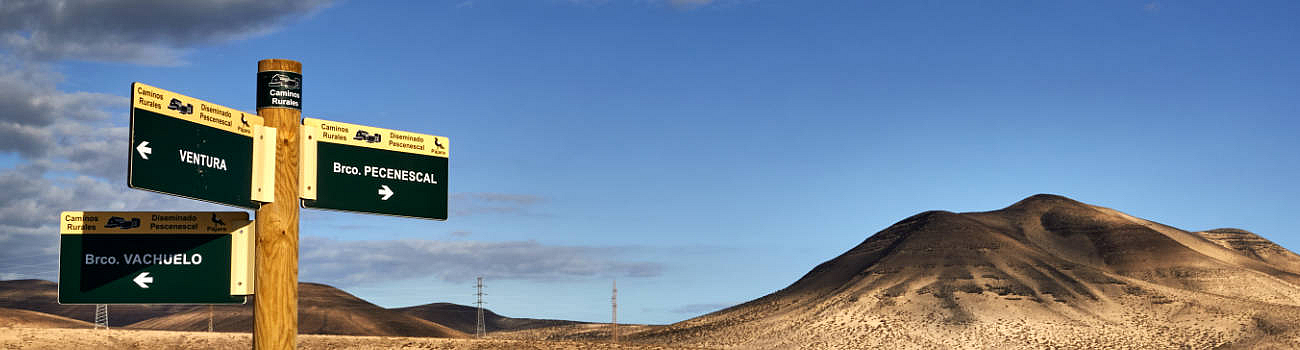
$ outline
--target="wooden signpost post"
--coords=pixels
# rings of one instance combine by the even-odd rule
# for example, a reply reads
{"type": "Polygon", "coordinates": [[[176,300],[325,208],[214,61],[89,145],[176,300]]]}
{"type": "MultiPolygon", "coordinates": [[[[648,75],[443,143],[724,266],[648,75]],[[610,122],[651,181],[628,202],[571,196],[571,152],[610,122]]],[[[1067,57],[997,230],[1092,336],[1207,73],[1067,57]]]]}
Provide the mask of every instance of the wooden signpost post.
{"type": "Polygon", "coordinates": [[[276,158],[282,160],[276,164],[274,171],[275,183],[274,194],[282,200],[262,205],[256,212],[257,241],[255,282],[258,288],[254,300],[254,349],[292,349],[295,345],[298,326],[298,243],[299,239],[298,174],[299,130],[301,111],[302,64],[295,61],[279,59],[266,59],[258,62],[257,112],[264,120],[264,125],[277,129],[276,138],[276,158]]]}

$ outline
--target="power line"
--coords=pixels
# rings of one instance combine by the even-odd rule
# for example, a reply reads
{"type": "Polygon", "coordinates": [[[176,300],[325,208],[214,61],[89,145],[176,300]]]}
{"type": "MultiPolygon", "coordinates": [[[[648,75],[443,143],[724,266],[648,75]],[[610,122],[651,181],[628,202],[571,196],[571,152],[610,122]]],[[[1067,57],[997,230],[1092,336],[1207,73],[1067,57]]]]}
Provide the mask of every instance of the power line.
{"type": "Polygon", "coordinates": [[[108,323],[108,305],[104,304],[96,304],[95,317],[95,329],[98,329],[102,328],[107,330],[109,328],[108,323]]]}
{"type": "Polygon", "coordinates": [[[477,307],[477,315],[476,338],[482,338],[486,336],[483,304],[483,285],[483,277],[477,277],[477,291],[476,295],[477,299],[476,303],[477,307]]]}
{"type": "Polygon", "coordinates": [[[617,284],[615,279],[612,285],[612,295],[611,299],[612,307],[612,314],[611,331],[612,339],[614,343],[618,343],[619,339],[618,327],[617,318],[617,307],[618,309],[617,300],[617,284]]]}

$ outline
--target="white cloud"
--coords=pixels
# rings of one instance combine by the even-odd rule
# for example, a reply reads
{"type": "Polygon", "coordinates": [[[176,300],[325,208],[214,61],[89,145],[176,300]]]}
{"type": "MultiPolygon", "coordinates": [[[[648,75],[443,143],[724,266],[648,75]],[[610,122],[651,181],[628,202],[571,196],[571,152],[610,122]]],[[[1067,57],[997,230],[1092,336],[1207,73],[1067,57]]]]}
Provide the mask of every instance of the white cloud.
{"type": "Polygon", "coordinates": [[[159,0],[8,0],[0,3],[0,44],[24,59],[39,61],[76,60],[130,63],[152,65],[172,65],[184,63],[182,58],[190,48],[266,34],[290,19],[307,16],[329,4],[329,0],[201,0],[181,1],[159,0]]]}
{"type": "Polygon", "coordinates": [[[707,5],[713,2],[713,0],[669,0],[669,2],[673,7],[680,8],[687,8],[685,9],[695,8],[707,5]]]}
{"type": "Polygon", "coordinates": [[[141,191],[129,190],[123,185],[87,176],[59,177],[47,178],[48,174],[38,167],[23,166],[0,173],[0,200],[0,248],[0,274],[19,274],[29,278],[54,279],[58,250],[58,214],[63,211],[87,210],[104,211],[148,210],[212,210],[217,208],[213,205],[141,191]]]}
{"type": "Polygon", "coordinates": [[[47,65],[36,63],[25,63],[0,54],[0,120],[31,126],[46,126],[62,119],[73,119],[82,121],[107,119],[110,115],[101,108],[112,105],[125,106],[125,98],[104,94],[79,92],[69,93],[58,91],[55,85],[63,80],[62,75],[49,69],[47,65]]]}
{"type": "Polygon", "coordinates": [[[119,125],[125,118],[127,98],[106,94],[79,92],[64,92],[55,88],[55,84],[62,80],[62,76],[41,64],[23,63],[0,56],[0,152],[15,152],[34,165],[46,170],[70,171],[103,178],[120,178],[125,172],[126,164],[119,157],[126,148],[128,129],[119,125]],[[113,118],[112,110],[117,110],[119,118],[113,118]]]}
{"type": "Polygon", "coordinates": [[[464,192],[451,195],[453,199],[461,200],[494,203],[506,203],[524,205],[529,205],[538,203],[544,201],[542,197],[533,195],[502,193],[478,192],[464,192]]]}
{"type": "Polygon", "coordinates": [[[666,5],[681,10],[690,10],[712,5],[725,5],[737,3],[744,0],[626,0],[622,1],[616,0],[568,0],[569,3],[578,5],[589,6],[595,6],[604,5],[612,3],[626,3],[633,2],[647,4],[654,6],[659,6],[666,5]]]}
{"type": "Polygon", "coordinates": [[[453,216],[460,217],[485,214],[506,215],[520,215],[524,216],[539,215],[533,211],[538,204],[545,202],[545,198],[539,196],[523,194],[496,193],[482,192],[467,192],[465,193],[454,193],[449,196],[449,207],[453,216]]]}
{"type": "Polygon", "coordinates": [[[128,211],[133,210],[231,210],[225,207],[148,192],[128,189],[125,185],[129,132],[126,123],[127,97],[109,94],[59,91],[63,76],[50,63],[65,60],[103,61],[155,65],[178,64],[190,48],[267,33],[290,18],[300,18],[325,6],[326,0],[213,0],[191,1],[146,0],[4,0],[0,2],[0,70],[0,152],[20,155],[20,163],[0,173],[0,254],[0,279],[19,278],[54,279],[57,263],[58,213],[68,210],[128,211]]]}
{"type": "Polygon", "coordinates": [[[544,281],[616,277],[651,277],[660,275],[663,266],[652,262],[631,262],[619,260],[618,249],[610,247],[568,246],[545,245],[534,241],[494,242],[413,240],[379,241],[341,241],[325,238],[306,236],[300,242],[302,279],[341,285],[352,285],[367,282],[433,277],[449,281],[461,281],[477,276],[501,279],[544,281]]]}

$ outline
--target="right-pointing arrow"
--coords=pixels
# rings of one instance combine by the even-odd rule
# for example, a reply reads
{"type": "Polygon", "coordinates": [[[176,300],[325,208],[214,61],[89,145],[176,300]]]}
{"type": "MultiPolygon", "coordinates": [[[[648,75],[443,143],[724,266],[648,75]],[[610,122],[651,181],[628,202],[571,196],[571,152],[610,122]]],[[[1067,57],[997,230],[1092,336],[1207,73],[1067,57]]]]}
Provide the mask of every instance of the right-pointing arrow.
{"type": "Polygon", "coordinates": [[[135,148],[140,155],[143,159],[148,160],[148,155],[151,154],[152,150],[148,145],[150,143],[147,141],[143,141],[135,148]]]}
{"type": "Polygon", "coordinates": [[[148,283],[153,283],[154,280],[153,277],[148,276],[149,272],[143,272],[135,277],[132,281],[136,283],[140,287],[145,289],[149,288],[148,283]]]}
{"type": "Polygon", "coordinates": [[[378,191],[378,195],[382,195],[381,200],[388,200],[391,196],[395,194],[389,187],[385,185],[381,185],[381,187],[378,191]]]}

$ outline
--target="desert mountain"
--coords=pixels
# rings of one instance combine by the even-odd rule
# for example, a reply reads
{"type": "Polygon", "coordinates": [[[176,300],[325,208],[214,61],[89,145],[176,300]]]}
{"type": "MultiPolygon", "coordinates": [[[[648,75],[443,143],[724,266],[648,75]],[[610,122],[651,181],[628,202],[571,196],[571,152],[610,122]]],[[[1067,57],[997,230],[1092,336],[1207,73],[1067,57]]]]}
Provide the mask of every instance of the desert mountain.
{"type": "MultiPolygon", "coordinates": [[[[311,283],[299,283],[299,333],[308,334],[371,335],[437,337],[465,337],[465,334],[430,321],[377,306],[338,289],[326,285],[311,283]]],[[[0,318],[15,318],[15,322],[41,322],[38,324],[52,324],[51,317],[74,322],[93,322],[94,305],[61,305],[57,303],[57,283],[39,280],[16,280],[12,281],[0,281],[0,318]]],[[[145,329],[207,331],[209,317],[209,307],[201,305],[110,305],[109,310],[109,326],[145,329]]],[[[252,298],[245,305],[219,305],[212,308],[214,329],[218,331],[251,332],[253,323],[252,298]]]]}
{"type": "MultiPolygon", "coordinates": [[[[477,308],[473,307],[449,303],[433,303],[423,305],[392,309],[412,316],[446,326],[461,332],[472,334],[476,333],[477,319],[477,308]]],[[[487,332],[522,330],[535,328],[581,324],[585,322],[542,319],[518,318],[512,318],[499,315],[484,308],[484,327],[487,332]]]]}
{"type": "MultiPolygon", "coordinates": [[[[299,333],[312,334],[432,337],[466,337],[465,334],[432,322],[380,307],[338,289],[323,284],[299,283],[299,333]]],[[[130,328],[177,330],[206,330],[209,314],[206,307],[198,307],[193,310],[154,318],[132,324],[130,328]]],[[[213,308],[214,329],[222,331],[251,332],[253,323],[252,302],[251,297],[248,303],[238,306],[220,306],[213,308]],[[219,319],[216,310],[221,310],[219,319]]]]}
{"type": "MultiPolygon", "coordinates": [[[[62,305],[58,303],[58,286],[54,281],[30,280],[18,280],[0,281],[0,308],[28,310],[93,323],[95,309],[95,305],[62,305]]],[[[112,327],[123,327],[143,320],[193,309],[198,307],[193,305],[112,305],[108,324],[112,327]]]]}
{"type": "Polygon", "coordinates": [[[94,326],[90,323],[50,314],[27,310],[18,309],[0,308],[0,328],[12,328],[16,327],[31,328],[89,328],[94,326]]]}
{"type": "Polygon", "coordinates": [[[934,210],[909,217],[875,234],[843,254],[821,264],[785,289],[743,304],[669,326],[627,335],[644,341],[744,348],[1042,348],[1046,347],[1093,348],[1114,343],[1137,348],[1188,347],[1194,348],[1275,346],[1300,347],[1300,275],[1295,270],[1296,255],[1256,235],[1241,231],[1189,232],[1055,195],[1034,195],[1003,209],[986,212],[956,213],[934,210]]]}

